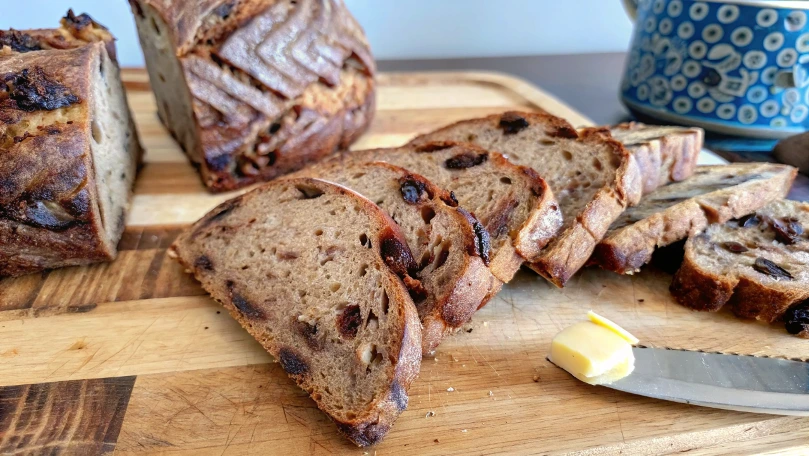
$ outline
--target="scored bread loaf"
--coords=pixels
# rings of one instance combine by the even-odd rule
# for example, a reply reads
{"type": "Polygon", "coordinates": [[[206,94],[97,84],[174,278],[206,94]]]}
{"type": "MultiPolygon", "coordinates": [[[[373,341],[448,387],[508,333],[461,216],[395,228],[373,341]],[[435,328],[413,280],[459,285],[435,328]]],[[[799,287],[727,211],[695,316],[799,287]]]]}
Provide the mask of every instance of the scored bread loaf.
{"type": "Polygon", "coordinates": [[[681,181],[693,175],[704,140],[704,131],[700,128],[690,128],[671,126],[646,125],[638,122],[630,122],[613,126],[610,130],[611,136],[621,142],[628,151],[632,153],[639,167],[643,182],[643,193],[648,194],[660,186],[673,182],[681,181]]]}
{"type": "Polygon", "coordinates": [[[170,248],[170,254],[178,259],[254,338],[279,361],[284,370],[336,424],[342,434],[360,446],[372,445],[382,439],[408,402],[407,390],[419,371],[421,355],[421,333],[417,312],[400,277],[413,267],[413,259],[399,227],[371,201],[341,186],[313,179],[292,179],[273,182],[220,205],[182,234],[170,248]]]}
{"type": "Polygon", "coordinates": [[[738,163],[726,165],[700,166],[691,178],[664,186],[645,196],[639,205],[627,209],[610,228],[609,232],[596,248],[592,260],[603,268],[620,273],[630,274],[638,271],[642,266],[650,261],[656,248],[668,245],[700,232],[710,223],[721,223],[744,215],[764,206],[770,202],[784,197],[788,193],[796,174],[796,169],[786,165],[763,163],[738,163]]]}
{"type": "Polygon", "coordinates": [[[458,144],[447,142],[388,149],[379,149],[349,152],[335,155],[320,164],[301,170],[300,175],[316,177],[322,168],[336,164],[347,166],[351,163],[381,161],[396,165],[423,176],[438,186],[452,192],[461,207],[475,215],[490,234],[492,254],[489,266],[492,273],[501,282],[508,283],[526,259],[534,256],[553,238],[561,224],[561,213],[552,192],[542,178],[529,168],[514,165],[502,156],[469,144],[458,144]]]}
{"type": "Polygon", "coordinates": [[[564,219],[564,224],[557,237],[540,252],[526,258],[530,267],[561,288],[587,261],[595,246],[606,232],[609,226],[627,206],[639,202],[642,186],[640,173],[635,161],[622,145],[610,137],[607,131],[595,129],[584,129],[579,132],[564,120],[544,113],[507,112],[502,114],[459,122],[419,137],[412,142],[417,145],[436,140],[468,142],[502,154],[515,163],[535,170],[548,184],[559,203],[564,219]]]}
{"type": "Polygon", "coordinates": [[[805,228],[809,225],[809,204],[793,201],[781,200],[772,203],[741,219],[709,226],[704,233],[690,237],[686,243],[684,260],[671,285],[671,292],[679,303],[694,310],[717,311],[727,304],[738,317],[758,319],[769,322],[786,320],[787,328],[791,333],[809,337],[809,242],[805,228]]]}
{"type": "Polygon", "coordinates": [[[77,16],[70,11],[59,29],[0,31],[0,276],[16,276],[48,269],[111,260],[116,257],[118,242],[124,230],[126,215],[138,164],[143,153],[129,109],[114,53],[114,39],[109,32],[86,15],[77,16]]]}
{"type": "Polygon", "coordinates": [[[485,303],[485,299],[498,291],[502,283],[492,275],[487,266],[490,259],[490,243],[489,234],[478,220],[458,205],[445,190],[439,188],[425,178],[388,163],[374,162],[340,166],[323,167],[318,173],[319,178],[345,186],[369,199],[385,211],[401,228],[418,267],[410,273],[415,281],[409,288],[423,326],[422,339],[422,352],[426,354],[434,351],[445,335],[469,321],[475,311],[485,303]]]}
{"type": "Polygon", "coordinates": [[[352,143],[368,127],[374,111],[374,62],[363,32],[341,0],[208,0],[202,1],[130,0],[161,119],[199,170],[204,184],[212,191],[231,190],[288,173],[352,143]]]}

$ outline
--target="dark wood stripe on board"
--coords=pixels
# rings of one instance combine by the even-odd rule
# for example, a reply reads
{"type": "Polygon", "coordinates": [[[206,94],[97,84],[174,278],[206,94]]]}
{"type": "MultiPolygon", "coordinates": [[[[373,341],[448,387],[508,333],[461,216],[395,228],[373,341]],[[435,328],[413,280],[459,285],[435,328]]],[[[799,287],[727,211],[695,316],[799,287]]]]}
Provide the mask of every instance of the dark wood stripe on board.
{"type": "Polygon", "coordinates": [[[175,261],[169,258],[166,251],[182,230],[181,226],[162,227],[135,227],[127,229],[119,244],[119,256],[114,262],[62,269],[19,277],[0,280],[0,321],[12,319],[27,318],[66,313],[79,313],[91,311],[100,303],[127,301],[142,299],[204,295],[205,293],[191,275],[184,273],[183,268],[175,261]]]}
{"type": "Polygon", "coordinates": [[[0,388],[0,454],[80,454],[85,455],[108,454],[114,450],[133,388],[136,376],[73,381],[4,387],[0,388]]]}

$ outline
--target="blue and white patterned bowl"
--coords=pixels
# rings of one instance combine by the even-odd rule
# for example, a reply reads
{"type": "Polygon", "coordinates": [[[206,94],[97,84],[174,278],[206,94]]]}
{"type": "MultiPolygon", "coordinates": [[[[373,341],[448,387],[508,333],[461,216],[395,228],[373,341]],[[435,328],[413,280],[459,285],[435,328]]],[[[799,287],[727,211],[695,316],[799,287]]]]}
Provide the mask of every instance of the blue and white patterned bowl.
{"type": "Polygon", "coordinates": [[[760,138],[780,138],[804,132],[809,124],[809,1],[627,0],[630,10],[636,17],[635,29],[621,88],[621,100],[633,112],[665,121],[698,126],[714,132],[760,138]]]}

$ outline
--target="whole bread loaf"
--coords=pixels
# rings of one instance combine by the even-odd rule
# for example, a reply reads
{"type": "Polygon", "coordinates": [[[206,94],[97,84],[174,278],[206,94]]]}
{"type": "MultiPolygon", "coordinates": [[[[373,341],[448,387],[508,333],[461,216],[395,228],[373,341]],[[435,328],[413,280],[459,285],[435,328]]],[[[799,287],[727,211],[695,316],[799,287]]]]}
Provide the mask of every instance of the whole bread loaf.
{"type": "Polygon", "coordinates": [[[611,138],[608,131],[601,129],[584,129],[578,132],[565,120],[543,113],[508,112],[483,118],[462,121],[417,138],[412,143],[417,145],[432,141],[456,141],[473,143],[491,151],[499,152],[515,163],[532,169],[546,181],[559,203],[564,219],[563,226],[557,237],[541,251],[526,257],[530,267],[560,288],[584,265],[612,222],[630,205],[637,203],[641,195],[642,185],[640,172],[634,159],[620,143],[611,138]]]}
{"type": "Polygon", "coordinates": [[[684,260],[671,285],[671,293],[682,306],[701,311],[717,311],[727,304],[738,317],[758,319],[769,322],[785,320],[790,332],[809,337],[809,238],[804,228],[809,226],[809,204],[786,200],[778,200],[748,216],[725,223],[712,225],[703,233],[690,237],[686,243],[684,260]]]}
{"type": "Polygon", "coordinates": [[[400,277],[406,277],[414,262],[398,225],[371,201],[341,186],[313,179],[275,181],[215,208],[176,240],[170,251],[255,339],[279,361],[282,368],[336,424],[341,433],[361,447],[379,442],[408,403],[407,389],[418,374],[421,356],[421,331],[417,312],[400,277]]]}
{"type": "MultiPolygon", "coordinates": [[[[553,239],[561,224],[562,219],[558,204],[547,184],[532,169],[515,165],[499,154],[490,152],[470,144],[458,144],[450,142],[439,142],[397,148],[354,151],[335,155],[321,163],[307,168],[296,174],[314,177],[318,176],[322,168],[330,166],[348,166],[354,163],[380,161],[390,163],[426,177],[438,186],[447,190],[456,198],[460,206],[479,219],[490,235],[492,252],[489,266],[492,273],[501,283],[508,283],[526,259],[531,258],[553,239]]],[[[489,298],[497,291],[499,287],[491,291],[489,298]]]]}
{"type": "Polygon", "coordinates": [[[0,276],[15,276],[48,269],[111,260],[116,256],[118,242],[123,231],[130,197],[142,151],[130,112],[114,55],[114,37],[86,15],[77,16],[70,11],[59,29],[0,31],[0,276]]]}
{"type": "Polygon", "coordinates": [[[156,98],[159,116],[200,172],[204,184],[212,191],[231,190],[288,173],[352,143],[368,126],[374,111],[374,62],[362,31],[341,0],[206,0],[202,1],[130,0],[156,98]]]}
{"type": "Polygon", "coordinates": [[[417,265],[407,282],[411,297],[416,305],[423,328],[422,337],[422,350],[425,355],[433,352],[444,337],[470,320],[472,316],[501,285],[487,267],[491,252],[489,234],[480,222],[468,212],[458,206],[449,193],[421,176],[387,163],[373,162],[321,168],[318,174],[321,179],[343,185],[359,193],[377,204],[400,226],[417,265]]]}
{"type": "Polygon", "coordinates": [[[711,223],[720,223],[743,216],[785,196],[789,191],[797,171],[790,166],[766,163],[737,163],[728,165],[700,166],[691,178],[664,186],[644,196],[640,204],[625,211],[612,226],[593,254],[592,261],[604,268],[615,272],[629,274],[639,271],[642,266],[650,261],[655,250],[700,232],[711,223]]]}
{"type": "Polygon", "coordinates": [[[647,194],[659,187],[668,183],[681,181],[693,175],[697,165],[698,158],[703,146],[704,138],[704,131],[700,128],[687,128],[683,127],[647,125],[636,122],[618,124],[610,129],[611,135],[623,144],[626,149],[632,153],[639,167],[643,182],[643,193],[647,194]]]}

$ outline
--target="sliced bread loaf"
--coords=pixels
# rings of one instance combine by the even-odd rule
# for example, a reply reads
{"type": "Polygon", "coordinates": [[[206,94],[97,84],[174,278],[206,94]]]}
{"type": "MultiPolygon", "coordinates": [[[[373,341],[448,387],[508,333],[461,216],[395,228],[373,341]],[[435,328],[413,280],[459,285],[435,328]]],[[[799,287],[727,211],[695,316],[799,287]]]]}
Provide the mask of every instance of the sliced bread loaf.
{"type": "Polygon", "coordinates": [[[563,119],[541,113],[508,112],[503,114],[459,122],[415,139],[413,145],[436,140],[469,142],[506,155],[510,161],[533,169],[545,179],[559,202],[565,223],[558,236],[543,250],[527,257],[532,268],[558,286],[563,286],[584,264],[611,224],[627,206],[638,202],[641,194],[641,177],[636,163],[629,153],[604,130],[586,129],[579,132],[563,119]]]}
{"type": "Polygon", "coordinates": [[[374,162],[340,166],[324,167],[319,173],[319,178],[343,185],[363,195],[378,205],[400,226],[418,266],[411,276],[418,281],[410,290],[423,326],[422,351],[428,353],[433,352],[445,335],[469,321],[474,312],[485,303],[484,299],[498,291],[502,283],[493,276],[487,266],[490,259],[490,236],[481,223],[468,212],[458,206],[449,193],[424,178],[405,169],[387,163],[374,162]]]}
{"type": "Polygon", "coordinates": [[[170,251],[234,317],[254,337],[279,361],[282,368],[336,423],[340,431],[359,446],[375,444],[387,433],[397,416],[408,406],[407,389],[419,372],[421,353],[421,334],[417,311],[401,279],[413,265],[413,260],[399,227],[371,201],[341,186],[313,179],[276,181],[218,206],[177,239],[170,251]]]}
{"type": "Polygon", "coordinates": [[[489,266],[492,273],[504,284],[510,281],[525,259],[533,258],[553,238],[561,224],[561,213],[556,200],[544,180],[529,168],[516,166],[499,154],[490,152],[475,146],[447,142],[434,143],[390,149],[379,149],[351,152],[335,155],[320,164],[303,170],[300,174],[314,177],[319,176],[320,170],[330,165],[347,166],[352,163],[378,161],[390,163],[426,177],[440,187],[452,192],[461,207],[475,215],[483,224],[490,235],[492,252],[489,266]]]}
{"type": "Polygon", "coordinates": [[[809,204],[780,199],[746,217],[726,223],[711,225],[704,233],[690,237],[686,243],[684,261],[671,286],[671,292],[679,303],[694,310],[715,311],[728,304],[738,317],[759,319],[770,323],[785,318],[789,332],[806,336],[809,332],[809,241],[804,227],[809,227],[809,204]]]}
{"type": "Polygon", "coordinates": [[[643,182],[643,193],[647,194],[659,187],[668,183],[681,181],[689,177],[694,173],[704,140],[704,131],[700,128],[690,128],[671,126],[663,126],[649,125],[633,122],[616,125],[610,129],[611,135],[625,146],[633,155],[638,164],[643,182]]]}
{"type": "Polygon", "coordinates": [[[665,246],[699,232],[711,223],[722,223],[754,211],[773,201],[784,197],[789,190],[797,172],[794,168],[784,165],[764,163],[741,163],[737,164],[698,167],[695,175],[684,181],[664,186],[645,196],[639,205],[627,209],[611,227],[608,233],[595,250],[592,261],[605,269],[621,273],[631,274],[650,261],[653,253],[657,247],[665,246]]]}

